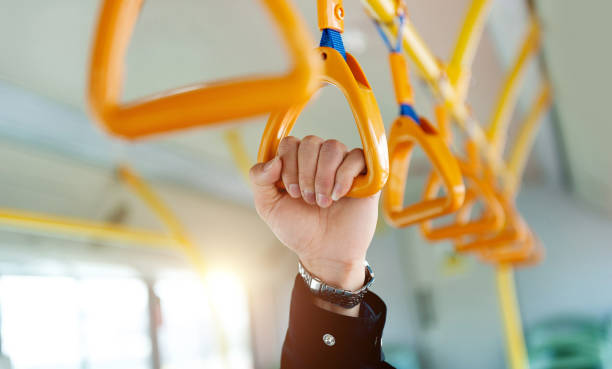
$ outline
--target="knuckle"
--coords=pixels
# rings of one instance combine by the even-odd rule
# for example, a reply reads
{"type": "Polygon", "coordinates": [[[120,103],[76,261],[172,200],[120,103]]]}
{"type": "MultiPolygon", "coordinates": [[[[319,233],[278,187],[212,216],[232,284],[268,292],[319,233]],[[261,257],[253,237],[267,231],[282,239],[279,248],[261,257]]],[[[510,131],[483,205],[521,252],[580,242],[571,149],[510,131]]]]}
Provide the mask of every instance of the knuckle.
{"type": "Polygon", "coordinates": [[[357,156],[362,156],[362,158],[364,154],[363,149],[359,148],[355,148],[350,151],[350,154],[357,156]]]}
{"type": "Polygon", "coordinates": [[[305,136],[302,140],[302,142],[310,145],[319,144],[323,141],[320,137],[313,135],[307,135],[309,136],[305,136]]]}
{"type": "Polygon", "coordinates": [[[296,137],[291,136],[287,136],[280,141],[279,146],[279,151],[287,151],[295,147],[299,141],[296,137]]]}
{"type": "Polygon", "coordinates": [[[256,164],[255,166],[251,167],[249,171],[249,177],[251,181],[253,181],[256,175],[256,171],[258,167],[256,164]]]}
{"type": "Polygon", "coordinates": [[[353,161],[356,163],[365,163],[365,159],[363,150],[359,148],[355,148],[357,149],[353,149],[349,154],[350,157],[352,161],[353,161]]]}
{"type": "Polygon", "coordinates": [[[346,147],[344,144],[337,140],[331,139],[331,140],[324,141],[322,145],[321,150],[328,153],[343,153],[346,151],[346,147]]]}

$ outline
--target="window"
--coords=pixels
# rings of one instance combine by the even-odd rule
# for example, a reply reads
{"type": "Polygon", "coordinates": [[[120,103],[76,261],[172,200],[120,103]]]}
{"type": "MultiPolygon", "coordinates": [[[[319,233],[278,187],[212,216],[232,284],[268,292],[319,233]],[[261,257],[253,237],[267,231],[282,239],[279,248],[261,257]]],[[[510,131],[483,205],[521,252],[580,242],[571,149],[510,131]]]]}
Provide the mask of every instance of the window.
{"type": "MultiPolygon", "coordinates": [[[[0,307],[2,352],[10,358],[15,369],[151,369],[153,365],[149,324],[150,316],[147,286],[142,280],[135,278],[84,278],[24,276],[1,276],[0,281],[0,307]]],[[[157,282],[155,288],[161,307],[161,315],[157,318],[162,369],[250,369],[253,365],[250,345],[249,316],[246,292],[239,280],[232,273],[212,272],[204,285],[199,278],[189,273],[174,274],[157,282]],[[222,349],[216,330],[221,328],[226,338],[226,356],[222,355],[222,349]]]]}
{"type": "Polygon", "coordinates": [[[4,353],[12,360],[14,369],[77,369],[85,368],[96,369],[150,369],[150,341],[148,327],[148,304],[146,287],[142,281],[132,278],[108,279],[79,279],[59,277],[4,276],[0,280],[0,312],[2,319],[1,333],[4,353]]]}
{"type": "Polygon", "coordinates": [[[196,276],[189,274],[176,275],[160,280],[155,287],[161,302],[162,320],[160,331],[161,362],[164,369],[199,369],[203,368],[218,369],[225,368],[224,359],[228,362],[230,369],[243,369],[252,368],[252,355],[250,347],[249,316],[246,291],[238,279],[231,272],[211,272],[204,285],[196,276]],[[220,328],[223,332],[227,345],[227,356],[223,358],[217,333],[220,328]]]}

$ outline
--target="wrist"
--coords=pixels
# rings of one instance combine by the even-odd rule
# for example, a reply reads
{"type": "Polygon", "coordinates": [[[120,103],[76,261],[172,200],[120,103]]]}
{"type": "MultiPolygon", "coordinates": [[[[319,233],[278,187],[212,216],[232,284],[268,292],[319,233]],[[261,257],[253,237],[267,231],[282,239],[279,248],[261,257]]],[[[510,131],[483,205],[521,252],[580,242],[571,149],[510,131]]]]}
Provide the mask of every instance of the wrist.
{"type": "Polygon", "coordinates": [[[349,262],[343,262],[324,259],[304,259],[300,258],[302,265],[310,272],[328,285],[350,291],[355,291],[362,287],[364,283],[364,271],[365,259],[357,260],[349,262]]]}
{"type": "MultiPolygon", "coordinates": [[[[356,291],[363,287],[365,278],[364,272],[365,258],[362,262],[346,263],[320,259],[310,260],[306,259],[300,261],[306,270],[327,285],[349,291],[356,291]]],[[[360,304],[350,308],[343,307],[318,297],[314,297],[313,301],[315,305],[323,309],[339,314],[347,316],[355,317],[359,316],[360,304]]]]}

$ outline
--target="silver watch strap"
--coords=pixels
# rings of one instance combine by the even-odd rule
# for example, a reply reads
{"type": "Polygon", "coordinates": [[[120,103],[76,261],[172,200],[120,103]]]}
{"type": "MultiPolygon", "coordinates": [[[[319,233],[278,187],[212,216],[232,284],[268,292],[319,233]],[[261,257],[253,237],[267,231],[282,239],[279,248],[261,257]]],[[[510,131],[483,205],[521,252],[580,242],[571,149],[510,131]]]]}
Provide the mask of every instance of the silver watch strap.
{"type": "Polygon", "coordinates": [[[307,286],[314,295],[324,300],[343,307],[346,308],[351,308],[361,303],[368,289],[374,281],[374,273],[372,269],[366,261],[364,267],[364,285],[359,289],[355,291],[350,291],[328,285],[320,279],[312,275],[298,260],[298,271],[307,286]]]}

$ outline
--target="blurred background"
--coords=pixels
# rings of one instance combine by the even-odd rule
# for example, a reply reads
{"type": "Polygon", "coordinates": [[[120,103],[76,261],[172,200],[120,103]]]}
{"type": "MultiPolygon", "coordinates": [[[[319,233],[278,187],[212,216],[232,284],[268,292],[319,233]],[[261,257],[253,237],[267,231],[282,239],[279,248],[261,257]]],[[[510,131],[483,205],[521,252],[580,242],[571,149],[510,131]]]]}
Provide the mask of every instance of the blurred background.
{"type": "MultiPolygon", "coordinates": [[[[0,213],[16,211],[82,219],[161,232],[164,226],[121,179],[117,168],[126,163],[142,176],[178,217],[192,241],[203,251],[208,265],[206,289],[182,254],[164,249],[33,230],[0,220],[0,369],[113,369],[278,368],[296,261],[259,220],[253,208],[249,187],[228,145],[228,137],[241,138],[249,158],[254,163],[266,116],[207,129],[192,129],[132,143],[113,138],[88,116],[85,97],[89,53],[100,0],[0,0],[0,213]],[[220,345],[215,332],[224,330],[228,345],[220,345]]],[[[514,128],[526,112],[546,71],[554,89],[554,106],[545,118],[530,158],[517,206],[547,249],[547,258],[537,266],[517,269],[516,284],[533,368],[612,368],[612,326],[608,318],[612,308],[612,154],[609,143],[612,127],[609,121],[612,51],[610,46],[612,2],[608,0],[537,0],[531,3],[542,22],[543,46],[539,59],[530,66],[513,121],[514,128]]],[[[389,362],[401,369],[493,369],[506,367],[504,340],[493,268],[469,256],[455,255],[450,244],[429,245],[415,228],[392,229],[381,220],[368,258],[376,273],[375,292],[385,300],[389,309],[383,347],[389,362]]],[[[125,101],[185,84],[281,70],[288,66],[281,41],[258,1],[146,0],[129,48],[124,96],[125,101]]],[[[476,116],[486,124],[528,24],[528,3],[518,0],[495,0],[474,65],[468,100],[476,116]]],[[[346,0],[345,45],[360,62],[373,88],[387,129],[397,114],[385,48],[358,0],[346,0]]],[[[437,57],[448,59],[470,0],[407,0],[411,20],[437,57]]],[[[348,105],[338,90],[326,87],[300,118],[293,135],[314,134],[361,146],[348,105]]],[[[421,154],[411,170],[407,196],[419,196],[430,168],[421,154]]],[[[434,99],[428,87],[415,77],[417,110],[431,117],[434,99]]],[[[294,0],[316,37],[316,1],[294,0]]]]}

